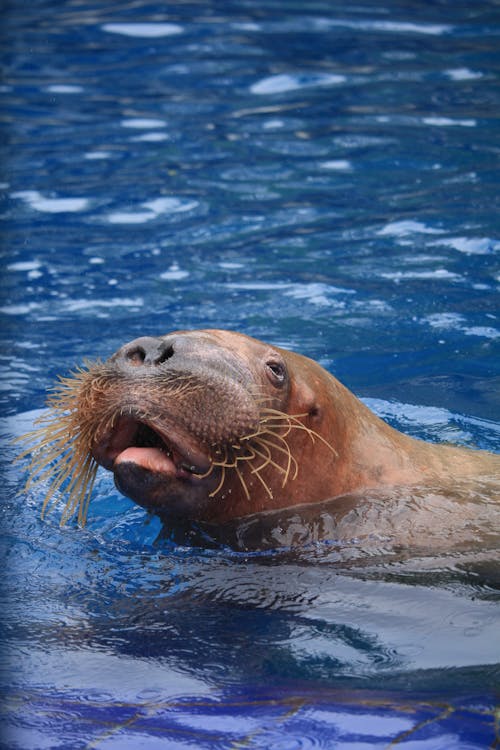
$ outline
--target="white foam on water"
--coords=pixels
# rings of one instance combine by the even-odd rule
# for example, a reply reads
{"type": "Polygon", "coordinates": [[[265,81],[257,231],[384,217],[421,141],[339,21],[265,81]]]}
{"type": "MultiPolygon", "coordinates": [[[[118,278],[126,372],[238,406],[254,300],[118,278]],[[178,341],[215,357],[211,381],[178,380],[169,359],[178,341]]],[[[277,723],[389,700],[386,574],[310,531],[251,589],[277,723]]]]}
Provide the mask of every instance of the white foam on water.
{"type": "Polygon", "coordinates": [[[97,308],[109,309],[123,307],[137,309],[144,306],[144,301],[142,297],[135,298],[119,297],[121,298],[103,299],[77,299],[65,300],[62,307],[69,312],[74,312],[90,310],[93,311],[97,308]]]}
{"type": "Polygon", "coordinates": [[[61,198],[46,198],[40,192],[33,190],[28,190],[24,191],[19,191],[11,194],[11,198],[19,198],[28,204],[31,208],[40,212],[53,213],[79,212],[87,209],[90,202],[88,198],[81,197],[61,198]]]}
{"type": "Polygon", "coordinates": [[[163,141],[168,140],[169,136],[163,132],[152,132],[148,133],[144,133],[131,139],[135,142],[159,142],[163,141]]]}
{"type": "Polygon", "coordinates": [[[354,169],[352,164],[349,160],[341,159],[337,160],[328,160],[320,163],[320,167],[324,169],[342,171],[354,169]]]}
{"type": "Polygon", "coordinates": [[[465,325],[466,318],[462,314],[447,312],[436,313],[423,317],[420,322],[427,324],[436,329],[446,331],[456,331],[468,336],[475,336],[487,338],[493,340],[500,338],[500,331],[492,326],[473,326],[465,325]]]}
{"type": "Polygon", "coordinates": [[[237,270],[245,267],[245,263],[235,262],[219,262],[218,264],[220,268],[226,269],[229,270],[237,270]]]}
{"type": "Polygon", "coordinates": [[[298,300],[305,300],[312,304],[319,306],[327,306],[339,308],[345,307],[345,302],[335,298],[340,294],[355,294],[355,290],[341,288],[322,283],[310,283],[308,284],[294,284],[290,289],[285,292],[285,296],[291,297],[298,300]]]}
{"type": "Polygon", "coordinates": [[[422,318],[422,322],[428,323],[432,327],[441,330],[461,330],[463,326],[462,325],[465,319],[463,315],[456,313],[445,312],[441,313],[437,313],[431,314],[422,318]]]}
{"type": "Polygon", "coordinates": [[[20,304],[16,305],[7,305],[0,307],[0,312],[9,315],[15,316],[28,314],[34,310],[40,309],[41,305],[38,303],[31,302],[33,303],[20,304]]]}
{"type": "MultiPolygon", "coordinates": [[[[368,750],[372,747],[373,737],[387,738],[388,746],[393,737],[399,734],[408,733],[414,728],[416,722],[406,718],[396,718],[392,715],[386,717],[371,715],[356,715],[355,734],[358,739],[356,743],[349,744],[350,750],[368,750]],[[364,736],[368,742],[362,742],[364,736]]],[[[328,725],[333,737],[343,733],[353,735],[353,716],[351,712],[334,711],[323,708],[308,710],[308,720],[328,725]]]]}
{"type": "Polygon", "coordinates": [[[260,95],[266,95],[282,93],[320,86],[329,86],[342,84],[346,82],[346,77],[342,75],[326,73],[302,73],[291,73],[279,74],[267,77],[253,84],[250,88],[252,93],[260,95]]]}
{"type": "Polygon", "coordinates": [[[482,73],[477,71],[473,71],[468,68],[463,68],[449,69],[443,72],[451,79],[455,81],[474,80],[484,77],[482,73]]]}
{"type": "Polygon", "coordinates": [[[269,120],[263,124],[263,129],[268,130],[272,130],[279,129],[285,126],[285,121],[280,119],[273,119],[269,120]]]}
{"type": "Polygon", "coordinates": [[[175,35],[182,33],[183,29],[181,25],[170,23],[108,23],[101,26],[103,31],[115,34],[119,34],[130,37],[147,38],[156,38],[175,35]]]}
{"type": "Polygon", "coordinates": [[[167,213],[177,213],[190,211],[198,206],[198,201],[173,197],[161,197],[141,204],[157,215],[167,213]]]}
{"type": "Polygon", "coordinates": [[[22,272],[27,271],[29,272],[39,270],[42,266],[41,262],[37,260],[31,261],[22,261],[11,263],[6,266],[6,270],[11,271],[18,271],[22,272]]]}
{"type": "Polygon", "coordinates": [[[139,208],[144,210],[118,211],[108,214],[107,221],[112,224],[140,224],[155,220],[159,215],[182,213],[191,211],[199,205],[198,201],[194,200],[174,197],[160,197],[155,199],[141,203],[139,208]]]}
{"type": "Polygon", "coordinates": [[[386,236],[385,235],[402,237],[416,233],[423,234],[441,234],[444,230],[427,226],[427,225],[420,221],[410,220],[402,220],[389,223],[377,232],[378,235],[386,236]]]}
{"type": "Polygon", "coordinates": [[[64,94],[75,94],[80,93],[84,91],[83,87],[79,85],[67,84],[53,84],[46,87],[46,91],[51,93],[64,94]]]}
{"type": "Polygon", "coordinates": [[[500,338],[500,331],[492,327],[486,326],[472,326],[470,327],[464,327],[463,330],[464,334],[470,336],[478,336],[487,338],[491,339],[495,339],[500,338]]]}
{"type": "Polygon", "coordinates": [[[152,212],[117,211],[112,213],[107,216],[107,221],[112,224],[143,224],[156,218],[156,215],[152,212]]]}
{"type": "Polygon", "coordinates": [[[175,281],[182,280],[186,278],[190,275],[188,271],[181,269],[178,263],[175,262],[171,264],[168,270],[164,272],[159,275],[160,279],[164,280],[175,281]]]}
{"type": "Polygon", "coordinates": [[[398,282],[406,280],[445,280],[456,281],[464,278],[460,275],[441,268],[432,270],[432,269],[421,271],[406,271],[384,272],[379,274],[384,278],[398,282]]]}
{"type": "Polygon", "coordinates": [[[103,160],[111,157],[112,156],[111,152],[105,151],[91,151],[84,154],[84,158],[90,160],[103,160]]]}
{"type": "Polygon", "coordinates": [[[436,241],[434,244],[444,246],[448,246],[458,251],[468,255],[486,255],[500,250],[500,241],[485,237],[479,238],[454,237],[436,241]]]}
{"type": "Polygon", "coordinates": [[[122,120],[120,124],[124,127],[128,128],[141,129],[152,129],[157,128],[166,127],[166,122],[158,118],[129,118],[122,120]]]}
{"type": "Polygon", "coordinates": [[[362,401],[380,417],[390,418],[394,418],[403,423],[415,424],[428,426],[446,424],[450,422],[453,416],[452,412],[444,408],[399,402],[394,402],[376,398],[363,398],[362,401]]]}
{"type": "Polygon", "coordinates": [[[230,282],[225,285],[225,287],[232,290],[249,291],[272,291],[281,292],[288,289],[291,289],[294,285],[293,283],[283,282],[249,281],[245,281],[241,282],[230,282]]]}
{"type": "Polygon", "coordinates": [[[355,20],[348,18],[338,18],[303,16],[297,16],[293,20],[287,19],[280,21],[260,24],[254,23],[241,23],[233,24],[233,27],[250,32],[266,33],[307,31],[312,32],[327,32],[335,28],[345,28],[372,33],[384,32],[398,34],[419,34],[439,36],[453,32],[455,26],[448,24],[425,23],[391,20],[392,21],[367,19],[355,20]]]}
{"type": "Polygon", "coordinates": [[[255,31],[257,32],[262,31],[262,26],[255,22],[236,22],[231,24],[232,28],[239,30],[248,31],[255,31]]]}
{"type": "Polygon", "coordinates": [[[440,35],[452,32],[454,27],[447,24],[432,24],[392,21],[371,21],[357,23],[357,27],[365,30],[384,31],[395,33],[415,33],[433,35],[440,35]]]}
{"type": "Polygon", "coordinates": [[[433,116],[431,117],[425,117],[421,119],[422,123],[432,126],[443,127],[455,126],[466,127],[475,127],[477,124],[477,120],[471,118],[465,119],[455,119],[444,117],[433,116]]]}

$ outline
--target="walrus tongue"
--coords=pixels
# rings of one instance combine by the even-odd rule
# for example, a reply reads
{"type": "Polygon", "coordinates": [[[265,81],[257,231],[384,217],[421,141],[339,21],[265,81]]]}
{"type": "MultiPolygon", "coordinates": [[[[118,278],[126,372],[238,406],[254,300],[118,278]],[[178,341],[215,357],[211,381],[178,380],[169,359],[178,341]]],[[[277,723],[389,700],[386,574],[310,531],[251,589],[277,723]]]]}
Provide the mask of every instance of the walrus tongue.
{"type": "Polygon", "coordinates": [[[114,462],[114,470],[119,464],[126,463],[132,463],[150,472],[158,473],[179,479],[185,479],[193,475],[194,467],[188,466],[186,462],[181,462],[181,457],[174,453],[168,454],[161,449],[153,447],[148,448],[130,447],[122,451],[116,458],[114,462]]]}
{"type": "Polygon", "coordinates": [[[122,451],[116,458],[114,464],[115,468],[119,464],[128,462],[135,464],[149,471],[170,475],[177,475],[178,471],[173,459],[159,448],[147,448],[129,447],[122,451]]]}

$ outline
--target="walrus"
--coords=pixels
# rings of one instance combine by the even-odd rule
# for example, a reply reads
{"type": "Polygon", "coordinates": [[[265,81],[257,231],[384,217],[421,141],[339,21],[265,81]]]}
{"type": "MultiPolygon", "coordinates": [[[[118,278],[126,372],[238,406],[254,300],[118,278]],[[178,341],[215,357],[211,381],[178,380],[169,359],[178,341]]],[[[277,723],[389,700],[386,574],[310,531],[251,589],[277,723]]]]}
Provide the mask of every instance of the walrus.
{"type": "Polygon", "coordinates": [[[48,402],[49,410],[40,428],[30,436],[38,442],[32,453],[29,483],[50,481],[44,511],[64,489],[69,499],[62,517],[62,524],[78,510],[78,520],[84,524],[98,465],[112,472],[119,491],[169,524],[188,521],[217,527],[263,513],[307,507],[309,514],[327,500],[333,509],[342,507],[341,498],[349,498],[349,509],[356,507],[357,498],[371,491],[380,494],[401,487],[452,488],[462,482],[496,482],[500,474],[500,456],[489,452],[425,442],[408,436],[387,425],[331,374],[310,358],[259,341],[244,334],[225,330],[183,330],[156,337],[147,335],[125,344],[106,361],[90,362],[59,382],[48,402]]]}

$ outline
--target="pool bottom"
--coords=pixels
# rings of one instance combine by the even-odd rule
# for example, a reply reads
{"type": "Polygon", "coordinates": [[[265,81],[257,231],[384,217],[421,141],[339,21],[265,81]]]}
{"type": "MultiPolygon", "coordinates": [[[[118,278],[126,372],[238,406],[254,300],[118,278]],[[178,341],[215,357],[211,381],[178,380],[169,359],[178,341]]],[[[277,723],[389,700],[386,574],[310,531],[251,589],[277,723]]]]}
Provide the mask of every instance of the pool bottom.
{"type": "Polygon", "coordinates": [[[477,748],[496,747],[499,740],[495,717],[495,702],[492,694],[448,700],[444,697],[405,696],[361,691],[326,690],[310,692],[279,690],[271,692],[248,689],[244,695],[214,695],[204,698],[185,697],[162,701],[116,702],[106,696],[82,697],[72,693],[20,690],[3,697],[3,715],[2,748],[16,750],[27,747],[48,748],[163,748],[266,748],[270,749],[323,748],[353,749],[398,747],[441,748],[477,748]]]}

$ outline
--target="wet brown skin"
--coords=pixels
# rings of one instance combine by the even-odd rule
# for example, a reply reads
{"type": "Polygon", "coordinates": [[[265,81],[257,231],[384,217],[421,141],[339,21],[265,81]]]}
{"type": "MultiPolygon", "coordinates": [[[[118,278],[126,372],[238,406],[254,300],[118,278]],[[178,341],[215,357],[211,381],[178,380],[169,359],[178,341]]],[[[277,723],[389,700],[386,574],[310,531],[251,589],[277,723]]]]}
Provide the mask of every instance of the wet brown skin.
{"type": "Polygon", "coordinates": [[[112,471],[119,491],[166,520],[178,518],[220,524],[263,511],[314,503],[366,489],[411,485],[448,486],[459,480],[499,475],[500,457],[484,452],[424,443],[394,430],[375,415],[319,364],[301,355],[274,347],[239,333],[217,330],[175,332],[158,338],[142,338],[125,345],[104,364],[91,369],[78,394],[77,418],[90,436],[90,450],[97,463],[112,471]]]}

